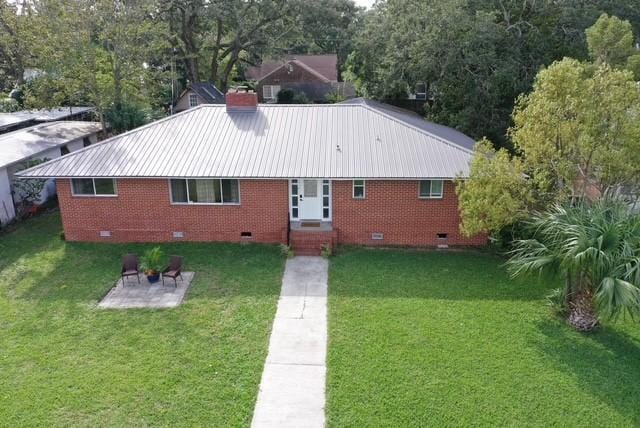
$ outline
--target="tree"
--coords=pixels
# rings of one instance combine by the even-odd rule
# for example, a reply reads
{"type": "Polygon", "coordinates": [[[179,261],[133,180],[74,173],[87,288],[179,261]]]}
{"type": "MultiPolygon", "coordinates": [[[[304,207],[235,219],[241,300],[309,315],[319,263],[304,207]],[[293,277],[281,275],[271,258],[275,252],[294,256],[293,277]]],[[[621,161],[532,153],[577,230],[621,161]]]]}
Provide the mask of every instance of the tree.
{"type": "Polygon", "coordinates": [[[636,52],[634,45],[633,29],[629,21],[623,20],[615,16],[610,16],[607,14],[602,14],[598,19],[595,24],[586,30],[586,35],[589,54],[592,59],[598,63],[606,63],[612,66],[622,66],[626,65],[628,58],[636,52]]]}
{"type": "Polygon", "coordinates": [[[38,34],[41,29],[39,17],[35,10],[36,4],[31,0],[24,0],[15,3],[2,0],[0,4],[0,76],[4,78],[0,84],[0,90],[8,90],[14,85],[21,86],[24,82],[24,70],[31,65],[34,59],[33,50],[38,34]]]}
{"type": "Polygon", "coordinates": [[[528,223],[532,238],[517,241],[507,264],[514,276],[533,273],[547,274],[552,276],[560,274],[565,280],[562,292],[564,299],[562,304],[571,325],[582,331],[593,330],[599,323],[601,317],[612,318],[625,314],[636,317],[640,312],[640,217],[629,213],[628,207],[618,201],[603,199],[591,206],[586,204],[557,206],[547,212],[535,214],[528,223]]]}
{"type": "Polygon", "coordinates": [[[606,64],[595,67],[572,59],[565,59],[540,72],[535,82],[533,92],[520,98],[514,111],[514,126],[510,132],[513,143],[523,156],[527,171],[532,177],[539,205],[561,201],[571,196],[585,197],[590,188],[594,188],[601,194],[609,193],[623,186],[637,188],[640,183],[640,172],[637,167],[640,157],[640,122],[636,119],[640,111],[640,90],[630,72],[612,69],[606,64]]]}
{"type": "Polygon", "coordinates": [[[564,1],[560,2],[521,0],[443,0],[435,2],[416,0],[389,0],[377,2],[372,10],[366,14],[362,28],[354,37],[354,49],[347,62],[347,74],[362,95],[394,103],[406,97],[418,83],[426,83],[429,99],[426,112],[429,119],[457,128],[478,140],[486,136],[498,146],[510,147],[506,135],[511,123],[511,113],[518,95],[529,91],[539,69],[569,55],[581,60],[588,58],[584,30],[595,21],[603,10],[630,19],[632,26],[640,30],[640,21],[636,1],[622,0],[615,2],[600,0],[586,2],[564,1]]]}
{"type": "Polygon", "coordinates": [[[456,190],[459,200],[459,207],[462,219],[461,230],[465,236],[471,236],[488,231],[498,230],[504,226],[525,218],[531,201],[530,189],[525,174],[524,166],[520,158],[513,158],[504,148],[496,151],[488,140],[482,140],[475,146],[475,155],[470,166],[469,180],[458,179],[456,190]]]}
{"type": "Polygon", "coordinates": [[[532,92],[519,98],[513,114],[514,125],[509,134],[517,154],[510,162],[505,154],[494,156],[491,163],[483,152],[477,153],[472,165],[476,165],[467,181],[458,185],[463,228],[466,233],[477,232],[494,233],[513,222],[508,215],[514,207],[522,213],[574,199],[592,199],[609,194],[618,194],[622,188],[632,195],[640,190],[640,170],[636,167],[640,161],[640,121],[636,120],[640,112],[640,89],[629,71],[612,69],[608,64],[594,65],[567,58],[553,64],[539,73],[532,92]],[[523,182],[515,180],[514,170],[526,174],[530,198],[514,197],[514,186],[523,182]],[[495,206],[495,200],[518,201],[525,204],[507,205],[502,210],[495,206]]]}

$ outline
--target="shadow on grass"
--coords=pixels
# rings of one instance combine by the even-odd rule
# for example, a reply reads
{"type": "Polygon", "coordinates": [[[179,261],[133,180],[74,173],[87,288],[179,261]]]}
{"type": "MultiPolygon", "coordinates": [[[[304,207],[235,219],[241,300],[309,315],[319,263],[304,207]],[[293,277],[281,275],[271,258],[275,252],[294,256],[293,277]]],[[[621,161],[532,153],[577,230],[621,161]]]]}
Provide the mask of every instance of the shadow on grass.
{"type": "Polygon", "coordinates": [[[278,284],[283,262],[279,248],[274,245],[210,243],[126,244],[64,242],[59,237],[60,226],[58,214],[50,214],[27,221],[16,231],[3,235],[0,250],[0,283],[2,290],[8,297],[35,300],[99,301],[116,283],[120,274],[122,255],[129,253],[142,255],[145,250],[159,245],[167,256],[177,254],[185,257],[185,269],[197,272],[189,294],[189,298],[205,298],[240,295],[259,296],[277,295],[278,291],[273,285],[275,280],[278,284]]]}
{"type": "Polygon", "coordinates": [[[640,344],[639,340],[623,332],[605,326],[599,331],[589,334],[578,333],[558,320],[546,320],[539,323],[538,328],[545,338],[534,343],[544,354],[550,363],[555,364],[558,369],[571,374],[580,387],[598,400],[606,403],[631,420],[634,426],[640,426],[640,413],[638,409],[638,396],[640,396],[640,344]]]}
{"type": "Polygon", "coordinates": [[[456,251],[384,249],[353,248],[343,249],[331,260],[330,277],[330,292],[332,296],[383,298],[416,298],[450,300],[503,300],[526,301],[543,299],[553,285],[534,278],[523,280],[512,280],[504,267],[504,259],[494,255],[477,251],[456,251]]]}

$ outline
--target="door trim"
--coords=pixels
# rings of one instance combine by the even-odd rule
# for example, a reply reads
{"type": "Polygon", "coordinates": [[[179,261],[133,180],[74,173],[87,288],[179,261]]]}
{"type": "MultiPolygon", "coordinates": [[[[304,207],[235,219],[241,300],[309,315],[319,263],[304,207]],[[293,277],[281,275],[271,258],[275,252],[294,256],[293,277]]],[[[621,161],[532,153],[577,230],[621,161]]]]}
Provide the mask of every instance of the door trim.
{"type": "MultiPolygon", "coordinates": [[[[325,196],[328,196],[328,207],[322,204],[320,221],[325,222],[332,222],[333,209],[332,180],[319,178],[314,179],[320,181],[320,196],[323,202],[325,196]],[[328,184],[328,195],[324,195],[325,180],[328,184]],[[328,208],[328,217],[323,217],[325,207],[328,208]]],[[[291,221],[300,221],[299,215],[294,217],[294,210],[293,203],[294,197],[297,199],[301,189],[303,178],[297,178],[293,179],[289,179],[288,182],[289,216],[291,221]],[[298,185],[298,194],[294,195],[292,192],[292,185],[295,180],[298,185]]],[[[299,201],[298,203],[298,212],[299,210],[299,201]]]]}

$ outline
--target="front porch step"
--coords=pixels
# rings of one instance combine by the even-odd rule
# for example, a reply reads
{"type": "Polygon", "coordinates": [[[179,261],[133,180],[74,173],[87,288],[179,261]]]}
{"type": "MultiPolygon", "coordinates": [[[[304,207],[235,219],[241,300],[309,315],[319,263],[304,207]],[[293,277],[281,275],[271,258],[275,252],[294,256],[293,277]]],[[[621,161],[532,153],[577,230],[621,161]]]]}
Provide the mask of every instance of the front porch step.
{"type": "Polygon", "coordinates": [[[296,255],[320,255],[323,246],[333,247],[337,242],[337,232],[333,230],[327,231],[323,231],[315,230],[311,231],[301,230],[291,230],[290,241],[291,247],[296,255]]]}

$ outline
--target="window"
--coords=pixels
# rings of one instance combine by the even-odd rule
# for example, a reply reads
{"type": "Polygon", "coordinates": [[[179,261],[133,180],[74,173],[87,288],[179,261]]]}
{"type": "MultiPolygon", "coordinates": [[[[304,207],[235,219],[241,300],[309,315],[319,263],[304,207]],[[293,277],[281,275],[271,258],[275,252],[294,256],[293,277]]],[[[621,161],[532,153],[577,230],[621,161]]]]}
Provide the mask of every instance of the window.
{"type": "Polygon", "coordinates": [[[364,199],[365,197],[365,180],[353,180],[353,198],[358,199],[364,199]]]}
{"type": "Polygon", "coordinates": [[[83,140],[83,147],[87,147],[91,145],[92,143],[90,138],[88,137],[84,137],[83,140]]]}
{"type": "Polygon", "coordinates": [[[240,201],[238,180],[232,179],[170,179],[171,197],[171,202],[179,204],[239,204],[240,201]]]}
{"type": "Polygon", "coordinates": [[[117,196],[117,189],[115,180],[110,178],[77,178],[72,180],[72,194],[75,196],[117,196]]]}
{"type": "Polygon", "coordinates": [[[291,204],[292,208],[291,212],[291,216],[293,219],[297,219],[299,215],[298,200],[299,202],[298,184],[298,180],[294,179],[292,180],[291,181],[291,204]]]}
{"type": "Polygon", "coordinates": [[[194,107],[198,105],[198,97],[196,94],[192,93],[190,93],[189,96],[189,105],[190,107],[194,107]]]}
{"type": "Polygon", "coordinates": [[[443,180],[420,180],[420,190],[419,194],[420,198],[442,198],[443,194],[443,180]]]}
{"type": "Polygon", "coordinates": [[[277,95],[281,88],[279,85],[264,85],[263,88],[263,98],[266,100],[275,100],[277,99],[277,95]]]}
{"type": "Polygon", "coordinates": [[[323,180],[322,184],[323,204],[323,219],[330,219],[330,184],[329,180],[323,180]]]}
{"type": "Polygon", "coordinates": [[[69,148],[65,145],[60,147],[60,155],[63,156],[64,156],[70,153],[70,152],[69,148]]]}

